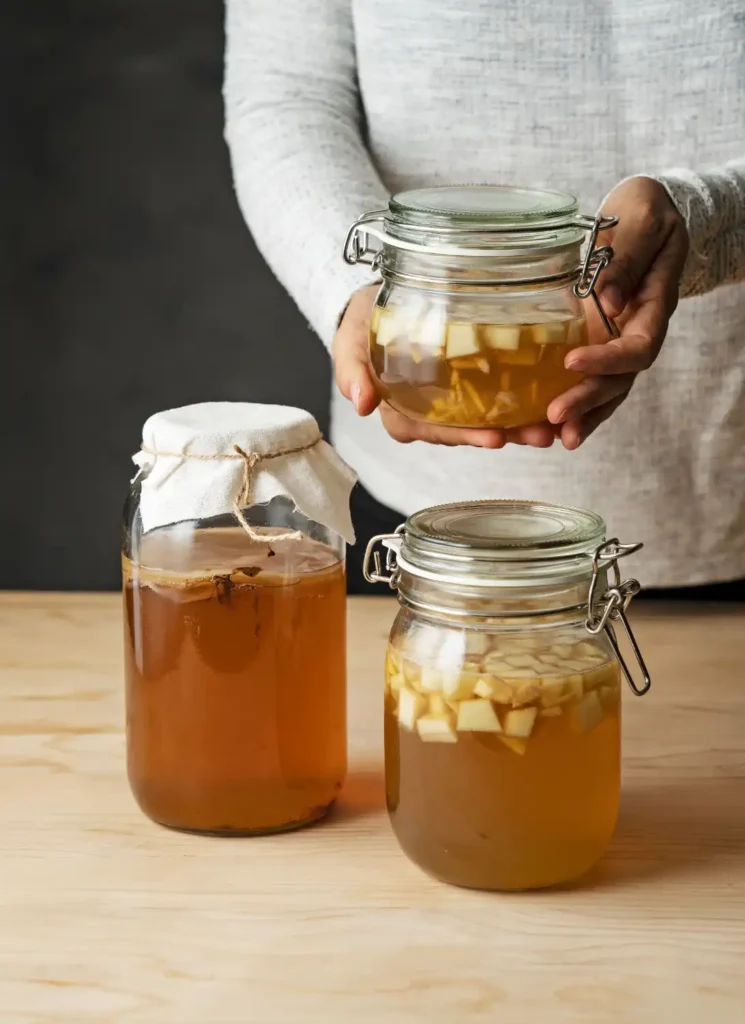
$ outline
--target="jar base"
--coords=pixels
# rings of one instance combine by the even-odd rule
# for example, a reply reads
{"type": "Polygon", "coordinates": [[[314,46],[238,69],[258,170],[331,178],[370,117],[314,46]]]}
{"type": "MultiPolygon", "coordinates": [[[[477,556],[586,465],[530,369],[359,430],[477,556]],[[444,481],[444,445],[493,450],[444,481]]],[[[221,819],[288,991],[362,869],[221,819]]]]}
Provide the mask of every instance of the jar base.
{"type": "Polygon", "coordinates": [[[327,804],[314,809],[308,816],[280,825],[245,829],[228,827],[202,828],[189,827],[162,820],[144,812],[154,823],[170,830],[186,834],[219,838],[247,838],[280,834],[300,830],[318,823],[327,817],[336,803],[336,797],[327,804]]]}

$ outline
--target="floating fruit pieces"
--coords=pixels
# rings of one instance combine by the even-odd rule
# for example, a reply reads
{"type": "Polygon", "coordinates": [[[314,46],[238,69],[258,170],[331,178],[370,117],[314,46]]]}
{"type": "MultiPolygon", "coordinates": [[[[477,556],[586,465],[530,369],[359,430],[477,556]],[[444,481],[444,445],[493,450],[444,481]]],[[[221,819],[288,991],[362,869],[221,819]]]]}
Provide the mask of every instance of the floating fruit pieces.
{"type": "Polygon", "coordinates": [[[403,638],[401,649],[389,645],[386,661],[386,682],[401,728],[417,733],[424,742],[457,743],[459,733],[492,733],[515,754],[524,755],[537,724],[562,719],[576,736],[591,732],[607,714],[616,713],[620,697],[618,667],[600,646],[590,641],[558,642],[541,647],[531,637],[493,636],[485,632],[439,631],[431,628],[412,632],[403,638]]]}
{"type": "MultiPolygon", "coordinates": [[[[564,368],[564,357],[570,350],[588,344],[586,324],[582,317],[568,317],[560,312],[543,312],[533,306],[510,310],[513,322],[477,322],[453,317],[444,303],[428,302],[420,298],[404,304],[373,308],[370,326],[373,365],[380,378],[386,377],[386,397],[406,413],[408,404],[421,417],[436,423],[466,426],[514,426],[543,420],[550,401],[576,381],[578,376],[564,368]],[[524,322],[514,322],[514,316],[525,316],[524,322]],[[425,395],[420,390],[425,387],[431,390],[425,395]]],[[[508,317],[507,308],[493,307],[493,315],[508,317]]]]}

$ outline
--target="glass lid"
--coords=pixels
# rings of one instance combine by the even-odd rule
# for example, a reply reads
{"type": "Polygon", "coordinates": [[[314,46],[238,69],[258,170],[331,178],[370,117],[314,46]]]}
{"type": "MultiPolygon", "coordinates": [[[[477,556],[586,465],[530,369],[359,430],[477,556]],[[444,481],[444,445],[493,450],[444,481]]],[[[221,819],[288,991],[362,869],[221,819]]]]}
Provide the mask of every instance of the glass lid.
{"type": "Polygon", "coordinates": [[[585,510],[539,502],[511,500],[451,504],[425,509],[410,516],[403,530],[398,558],[399,565],[417,575],[447,578],[468,578],[498,585],[534,582],[536,578],[572,580],[590,577],[592,569],[592,559],[598,546],[605,540],[605,522],[596,514],[585,510]]]}
{"type": "Polygon", "coordinates": [[[535,190],[502,185],[457,185],[412,190],[394,194],[389,203],[389,211],[395,221],[426,226],[465,227],[500,230],[540,230],[573,224],[578,213],[577,200],[572,196],[563,192],[535,190]]]}

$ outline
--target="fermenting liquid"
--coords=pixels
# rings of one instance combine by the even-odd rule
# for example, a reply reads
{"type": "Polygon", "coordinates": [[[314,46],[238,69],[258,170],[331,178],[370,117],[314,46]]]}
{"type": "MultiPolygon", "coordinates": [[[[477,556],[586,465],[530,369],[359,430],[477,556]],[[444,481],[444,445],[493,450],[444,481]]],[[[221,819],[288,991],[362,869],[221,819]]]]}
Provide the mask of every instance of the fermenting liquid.
{"type": "Polygon", "coordinates": [[[447,425],[509,428],[545,421],[547,409],[552,400],[582,379],[582,375],[564,368],[564,359],[570,350],[589,344],[585,318],[553,319],[530,323],[487,323],[444,321],[442,311],[435,307],[415,320],[405,308],[374,308],[371,324],[371,362],[377,378],[380,394],[390,405],[412,418],[447,425]]]}
{"type": "Polygon", "coordinates": [[[331,549],[306,537],[299,541],[271,540],[271,547],[251,543],[239,526],[192,531],[184,538],[175,526],[144,537],[139,565],[124,561],[128,770],[132,789],[142,809],[155,821],[182,829],[219,833],[265,832],[294,827],[322,816],[336,798],[346,771],[345,583],[344,566],[331,549]]]}
{"type": "Polygon", "coordinates": [[[440,879],[462,886],[503,890],[545,887],[578,877],[597,861],[611,837],[617,817],[620,780],[620,701],[618,664],[593,642],[538,641],[532,638],[496,638],[474,633],[467,638],[470,649],[460,666],[449,661],[446,648],[424,660],[405,643],[389,648],[386,673],[385,724],[387,798],[393,827],[401,846],[415,863],[440,879]]]}

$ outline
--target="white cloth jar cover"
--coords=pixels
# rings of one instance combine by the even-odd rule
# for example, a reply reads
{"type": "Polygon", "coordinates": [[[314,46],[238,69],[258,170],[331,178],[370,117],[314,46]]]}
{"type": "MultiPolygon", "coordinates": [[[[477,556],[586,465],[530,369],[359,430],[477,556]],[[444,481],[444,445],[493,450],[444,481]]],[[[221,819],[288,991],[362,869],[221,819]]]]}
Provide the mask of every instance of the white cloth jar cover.
{"type": "Polygon", "coordinates": [[[316,419],[304,410],[284,406],[226,402],[197,404],[160,412],[150,417],[144,424],[142,448],[132,459],[141,469],[149,466],[149,473],[143,478],[140,504],[143,532],[186,520],[205,519],[235,511],[237,504],[263,504],[280,495],[290,498],[302,514],[353,543],[354,535],[349,508],[349,496],[357,478],[353,471],[322,438],[316,419]]]}

